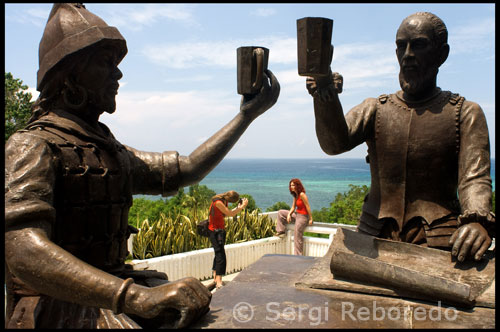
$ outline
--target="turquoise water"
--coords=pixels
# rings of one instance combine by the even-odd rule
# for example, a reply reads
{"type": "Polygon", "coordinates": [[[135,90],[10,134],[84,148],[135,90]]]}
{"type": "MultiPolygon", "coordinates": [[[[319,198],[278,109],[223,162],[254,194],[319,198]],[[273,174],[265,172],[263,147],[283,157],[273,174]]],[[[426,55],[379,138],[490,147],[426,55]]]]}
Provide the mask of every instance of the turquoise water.
{"type": "Polygon", "coordinates": [[[337,193],[346,192],[349,188],[349,184],[360,185],[370,185],[369,165],[362,159],[240,159],[222,161],[200,184],[205,185],[219,193],[229,190],[235,190],[241,194],[250,194],[255,200],[257,205],[263,210],[279,201],[283,201],[291,205],[293,200],[288,189],[288,183],[291,178],[299,178],[302,182],[306,191],[312,210],[319,210],[323,207],[328,207],[337,193]]]}
{"type": "MultiPolygon", "coordinates": [[[[257,206],[263,210],[279,201],[284,201],[291,206],[292,198],[288,190],[288,183],[291,178],[300,178],[304,186],[313,210],[319,210],[324,207],[328,207],[338,193],[349,191],[349,184],[360,185],[370,185],[370,175],[369,166],[364,159],[355,159],[325,158],[323,159],[225,159],[208,175],[199,183],[219,193],[234,189],[241,194],[249,194],[255,199],[257,206]]],[[[492,171],[493,191],[495,187],[495,163],[493,159],[491,165],[492,171]]]]}

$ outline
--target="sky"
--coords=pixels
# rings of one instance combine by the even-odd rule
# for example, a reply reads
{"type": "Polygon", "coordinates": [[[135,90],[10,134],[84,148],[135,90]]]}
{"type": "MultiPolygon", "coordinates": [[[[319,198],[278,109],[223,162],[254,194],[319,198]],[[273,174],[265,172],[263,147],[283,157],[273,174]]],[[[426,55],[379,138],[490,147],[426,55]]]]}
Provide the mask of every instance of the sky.
{"type": "MultiPolygon", "coordinates": [[[[297,4],[268,3],[198,4],[108,4],[87,3],[86,8],[103,19],[109,25],[117,27],[127,41],[128,53],[119,66],[123,74],[117,98],[116,113],[102,115],[100,120],[107,125],[121,143],[146,151],[174,150],[187,156],[239,113],[241,97],[237,92],[236,77],[236,48],[243,46],[263,46],[270,50],[268,67],[280,81],[281,91],[277,103],[253,122],[225,157],[234,158],[364,158],[367,153],[366,143],[338,156],[328,156],[320,148],[316,137],[312,99],[305,87],[305,77],[298,76],[297,61],[296,20],[305,17],[325,17],[333,20],[332,43],[335,49],[331,69],[344,75],[344,90],[340,96],[345,114],[365,99],[399,91],[398,74],[399,70],[395,50],[395,33],[404,18],[417,11],[429,11],[440,17],[446,24],[449,34],[450,55],[440,69],[437,83],[442,89],[458,93],[481,106],[486,116],[490,135],[491,157],[495,157],[495,6],[491,3],[475,4],[416,4],[329,4],[325,3],[297,4]]],[[[36,99],[36,75],[38,68],[38,47],[52,4],[13,4],[5,4],[5,71],[22,80],[36,99]]]]}

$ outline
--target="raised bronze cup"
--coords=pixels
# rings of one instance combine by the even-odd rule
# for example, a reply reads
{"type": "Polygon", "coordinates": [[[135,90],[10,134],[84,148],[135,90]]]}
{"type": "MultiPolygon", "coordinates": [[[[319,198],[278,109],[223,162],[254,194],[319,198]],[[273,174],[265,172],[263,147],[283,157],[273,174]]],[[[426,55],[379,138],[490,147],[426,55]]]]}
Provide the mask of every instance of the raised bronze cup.
{"type": "Polygon", "coordinates": [[[246,46],[237,48],[237,92],[242,95],[247,94],[256,94],[261,89],[264,72],[268,67],[269,49],[258,46],[246,46]]]}
{"type": "Polygon", "coordinates": [[[333,20],[320,17],[307,17],[297,20],[297,45],[298,67],[298,74],[301,76],[310,76],[327,75],[330,66],[332,49],[331,44],[333,20]]]}

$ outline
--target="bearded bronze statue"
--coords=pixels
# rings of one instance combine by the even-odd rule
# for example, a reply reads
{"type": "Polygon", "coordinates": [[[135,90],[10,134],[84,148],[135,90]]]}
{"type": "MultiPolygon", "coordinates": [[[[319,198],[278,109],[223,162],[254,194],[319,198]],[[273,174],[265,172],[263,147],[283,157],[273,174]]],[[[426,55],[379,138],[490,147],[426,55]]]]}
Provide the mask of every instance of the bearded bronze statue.
{"type": "Polygon", "coordinates": [[[399,78],[402,91],[367,99],[344,115],[338,95],[342,90],[343,78],[338,72],[306,78],[306,86],[314,101],[317,138],[323,151],[330,155],[336,155],[350,150],[363,143],[367,143],[371,177],[371,188],[365,200],[357,229],[372,236],[448,250],[460,261],[470,258],[480,260],[490,245],[494,236],[495,217],[491,210],[492,187],[490,173],[490,152],[488,130],[484,114],[480,106],[453,92],[441,90],[436,84],[438,70],[448,57],[450,48],[447,42],[447,28],[440,18],[431,13],[419,12],[404,19],[396,33],[396,53],[400,68],[399,78]]]}
{"type": "Polygon", "coordinates": [[[109,26],[100,18],[88,11],[83,4],[56,3],[52,8],[40,43],[37,88],[41,93],[34,105],[33,114],[27,126],[10,137],[5,147],[5,246],[7,299],[6,328],[137,328],[186,327],[209,311],[211,292],[196,278],[186,278],[169,282],[166,274],[154,271],[135,271],[125,263],[128,236],[134,231],[128,224],[128,213],[134,194],[173,195],[180,188],[198,183],[219,163],[254,119],[274,105],[279,95],[279,83],[270,71],[266,71],[263,86],[255,95],[243,96],[239,112],[231,121],[188,156],[181,156],[176,151],[146,152],[121,144],[98,118],[104,112],[113,113],[121,74],[118,65],[127,52],[126,41],[117,29],[109,26]]]}

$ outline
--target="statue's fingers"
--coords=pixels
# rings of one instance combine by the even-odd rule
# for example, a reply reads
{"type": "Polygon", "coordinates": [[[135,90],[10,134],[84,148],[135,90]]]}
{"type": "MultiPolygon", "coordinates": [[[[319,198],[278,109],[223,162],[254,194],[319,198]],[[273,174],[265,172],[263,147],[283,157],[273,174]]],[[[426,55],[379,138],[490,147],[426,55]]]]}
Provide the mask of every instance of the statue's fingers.
{"type": "Polygon", "coordinates": [[[457,234],[455,241],[454,241],[451,253],[453,256],[457,256],[459,253],[461,249],[463,242],[464,242],[468,232],[468,228],[461,228],[456,232],[457,234]]]}
{"type": "Polygon", "coordinates": [[[456,240],[459,233],[459,229],[455,230],[450,238],[448,245],[452,246],[456,240]]]}
{"type": "Polygon", "coordinates": [[[481,260],[483,256],[490,246],[492,241],[490,241],[492,240],[487,238],[482,242],[481,247],[477,250],[475,255],[474,258],[477,261],[481,260]]]}
{"type": "Polygon", "coordinates": [[[485,238],[480,236],[478,236],[475,240],[470,248],[470,252],[471,256],[474,256],[474,259],[479,260],[475,258],[478,256],[478,251],[482,246],[482,245],[485,240],[485,238]]]}
{"type": "Polygon", "coordinates": [[[266,73],[270,79],[271,85],[271,94],[274,100],[276,100],[280,93],[280,86],[279,82],[276,77],[272,72],[270,69],[266,70],[266,73]]]}
{"type": "Polygon", "coordinates": [[[476,232],[472,230],[468,232],[466,237],[461,246],[458,256],[458,260],[463,262],[468,255],[473,244],[477,238],[478,236],[477,232],[476,232]]]}

